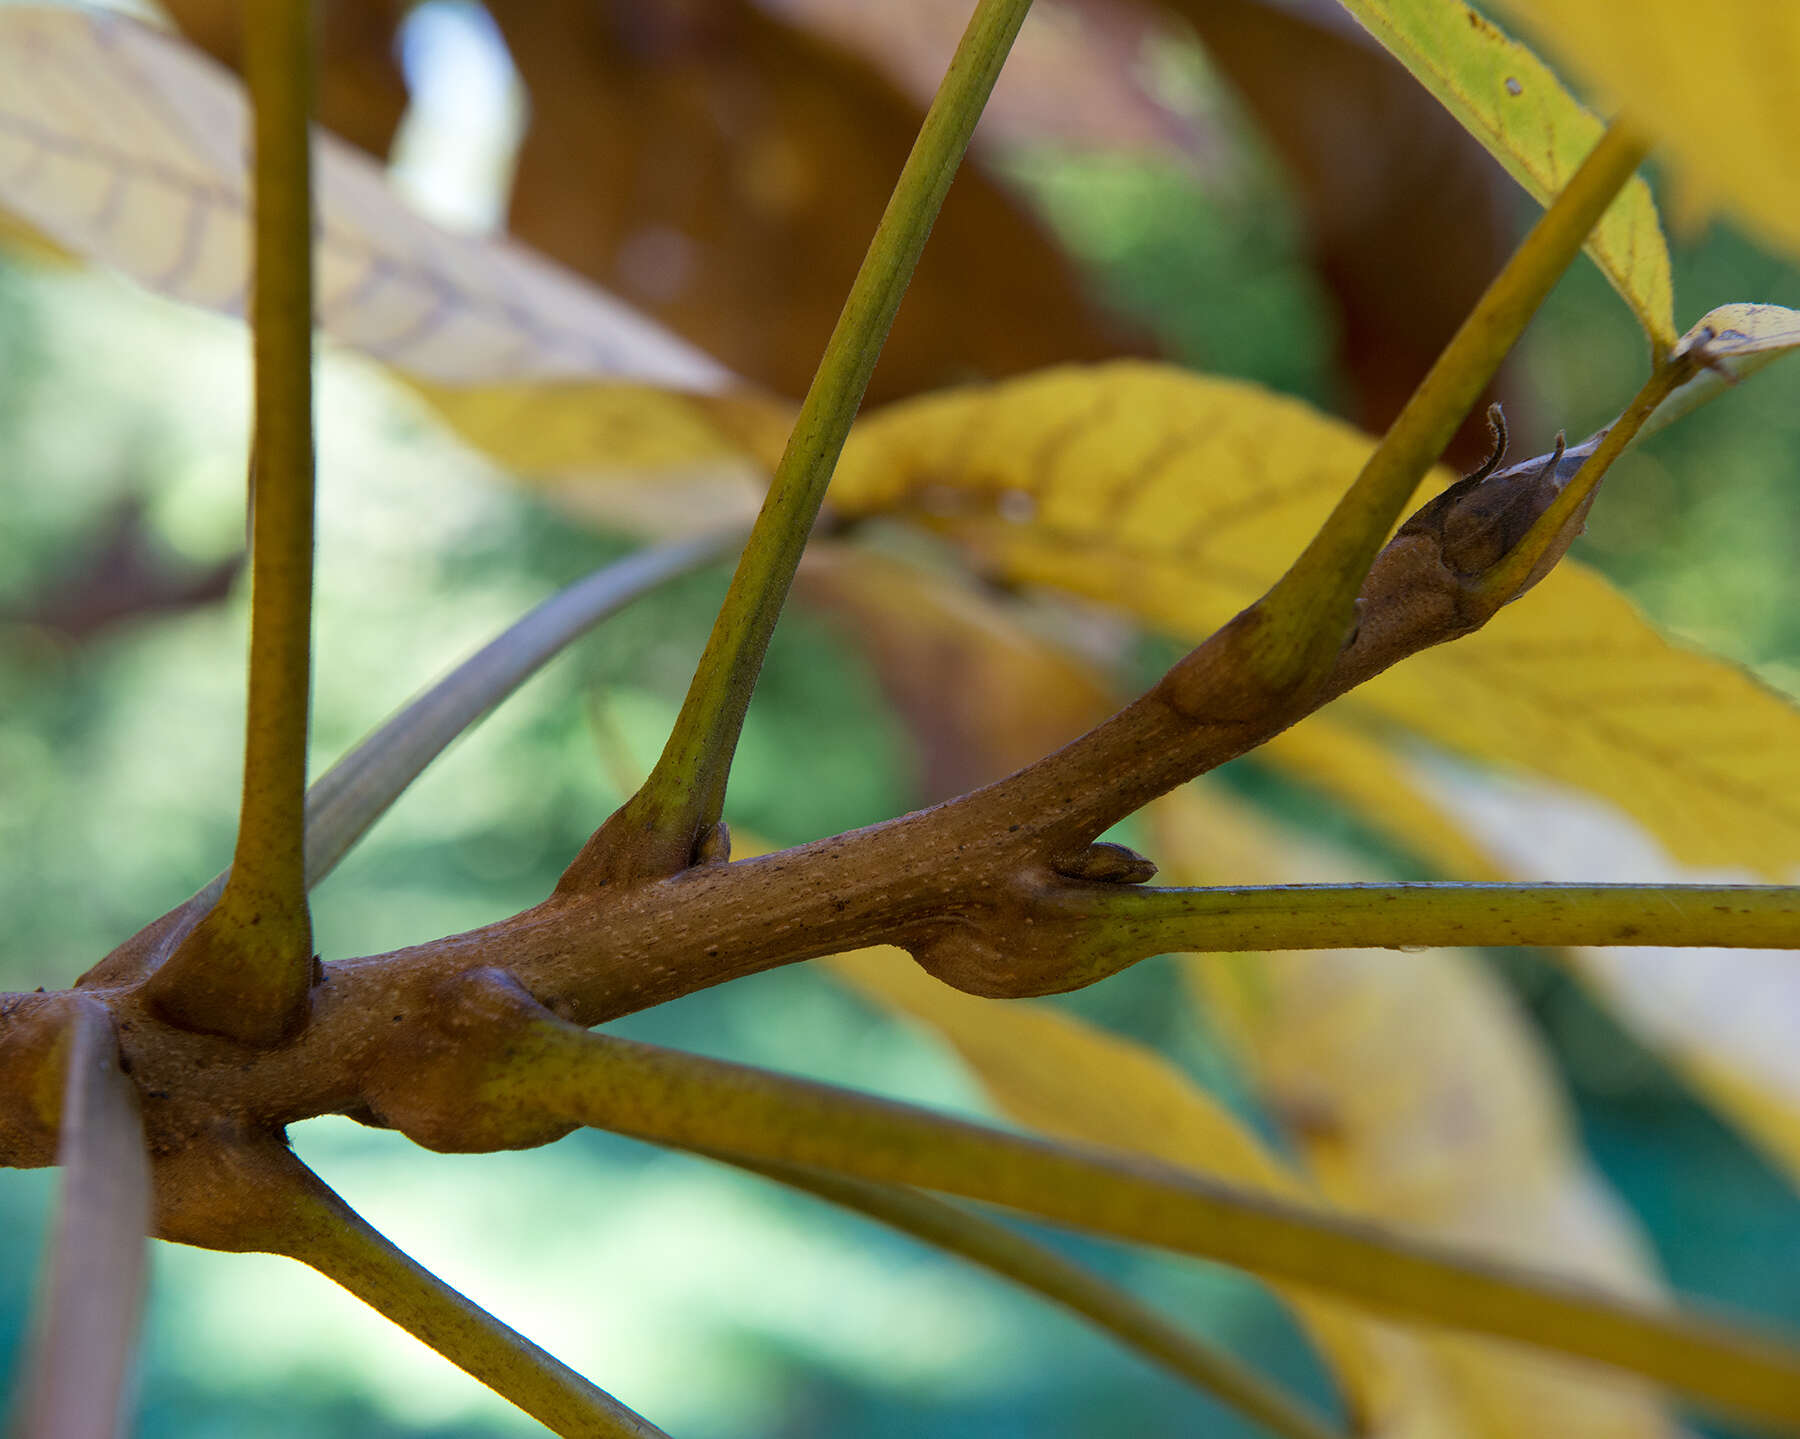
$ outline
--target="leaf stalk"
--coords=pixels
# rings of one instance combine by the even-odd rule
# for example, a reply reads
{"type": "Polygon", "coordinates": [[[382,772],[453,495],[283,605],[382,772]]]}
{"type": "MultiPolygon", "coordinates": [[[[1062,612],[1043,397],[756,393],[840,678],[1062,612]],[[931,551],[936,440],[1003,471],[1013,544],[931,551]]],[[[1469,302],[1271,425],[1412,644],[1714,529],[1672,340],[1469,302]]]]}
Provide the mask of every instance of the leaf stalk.
{"type": "Polygon", "coordinates": [[[312,212],[309,121],[313,81],[310,0],[260,0],[246,10],[246,72],[254,111],[252,324],[254,360],[254,434],[250,476],[251,544],[251,627],[243,791],[237,840],[229,879],[217,904],[190,932],[151,982],[151,1001],[173,1023],[263,1046],[277,1044],[304,1022],[313,975],[311,924],[305,888],[304,805],[309,708],[314,512],[312,357],[312,212]]]}
{"type": "Polygon", "coordinates": [[[838,1205],[963,1258],[1085,1318],[1135,1352],[1159,1364],[1282,1439],[1344,1439],[1343,1432],[1232,1355],[1170,1322],[1126,1291],[1003,1224],[909,1188],[869,1183],[826,1171],[718,1154],[709,1156],[838,1205]]]}
{"type": "Polygon", "coordinates": [[[1264,1277],[1305,1285],[1401,1320],[1438,1324],[1597,1362],[1648,1377],[1720,1409],[1800,1430],[1800,1348],[1721,1322],[1663,1311],[1572,1283],[1394,1235],[1368,1223],[1228,1186],[1205,1176],[1140,1159],[1063,1146],[772,1073],[583,1031],[547,1016],[526,1023],[486,1081],[485,1098],[500,1112],[543,1112],[667,1145],[824,1169],[883,1184],[907,1184],[1007,1207],[1057,1223],[1232,1265],[1264,1277]]]}
{"type": "Polygon", "coordinates": [[[1108,941],[1134,953],[1466,946],[1611,946],[1800,948],[1800,888],[1791,886],[1618,884],[1418,883],[1181,888],[1129,888],[1090,891],[1055,902],[1056,907],[1102,922],[1108,941]]]}
{"type": "Polygon", "coordinates": [[[760,668],[838,458],[908,282],[1004,60],[1029,8],[1030,0],[979,0],[915,142],[819,364],[666,746],[645,785],[598,833],[564,878],[565,889],[581,889],[602,881],[659,877],[689,866],[701,841],[721,817],[731,762],[760,668]]]}

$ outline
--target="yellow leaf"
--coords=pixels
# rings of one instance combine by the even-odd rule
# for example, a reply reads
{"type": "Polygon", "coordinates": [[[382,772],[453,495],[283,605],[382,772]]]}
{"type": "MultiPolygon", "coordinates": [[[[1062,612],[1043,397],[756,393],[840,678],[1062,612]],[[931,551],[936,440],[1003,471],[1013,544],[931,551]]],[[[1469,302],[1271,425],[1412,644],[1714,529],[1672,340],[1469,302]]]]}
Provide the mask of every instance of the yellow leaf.
{"type": "MultiPolygon", "coordinates": [[[[1539,203],[1545,204],[1560,191],[1601,136],[1602,123],[1567,91],[1554,73],[1525,46],[1511,39],[1460,0],[1344,0],[1345,7],[1427,88],[1539,203]]],[[[1643,179],[1632,180],[1588,240],[1587,251],[1634,311],[1659,352],[1675,337],[1670,264],[1654,202],[1643,179]]],[[[1636,17],[1625,23],[1618,8],[1592,4],[1593,11],[1609,8],[1608,32],[1637,29],[1636,17]]]]}
{"type": "Polygon", "coordinates": [[[1720,0],[1700,6],[1688,0],[1641,0],[1625,8],[1610,0],[1504,0],[1507,6],[1541,35],[1547,47],[1625,106],[1634,120],[1659,136],[1677,162],[1700,178],[1706,195],[1720,197],[1767,240],[1800,255],[1800,170],[1793,161],[1794,140],[1800,129],[1800,9],[1779,0],[1720,0]]]}
{"type": "Polygon", "coordinates": [[[1497,880],[1509,877],[1468,833],[1458,817],[1419,787],[1405,766],[1388,747],[1353,724],[1342,722],[1329,711],[1315,714],[1261,746],[1256,752],[1257,758],[1305,782],[1364,815],[1377,830],[1433,864],[1443,874],[1464,880],[1497,880]]]}
{"type": "MultiPolygon", "coordinates": [[[[1499,1258],[1530,1262],[1640,1298],[1659,1293],[1645,1250],[1630,1220],[1575,1149],[1559,1087],[1520,1013],[1474,957],[1454,950],[1415,955],[1361,950],[1190,957],[1188,974],[1253,1075],[1270,1111],[1302,1156],[1324,1195],[1343,1208],[1499,1258]]],[[[1550,1414],[1559,1433],[1624,1436],[1671,1434],[1673,1429],[1643,1389],[1475,1341],[1435,1335],[1429,1345],[1474,1433],[1500,1437],[1541,1433],[1550,1414]]],[[[1342,867],[1298,847],[1213,791],[1191,785],[1153,807],[1158,856],[1175,882],[1291,882],[1343,877],[1342,867]]]]}
{"type": "MultiPolygon", "coordinates": [[[[1723,950],[1635,947],[1578,949],[1567,954],[1575,972],[1646,1045],[1664,1055],[1718,1110],[1800,1181],[1800,1047],[1793,1042],[1792,1017],[1800,1011],[1800,967],[1786,950],[1723,950]]],[[[1740,871],[1698,870],[1674,864],[1643,833],[1617,816],[1566,793],[1432,765],[1425,768],[1426,788],[1451,804],[1480,842],[1521,879],[1730,884],[1746,878],[1740,871]]]]}
{"type": "MultiPolygon", "coordinates": [[[[730,372],[612,297],[507,241],[444,232],[406,208],[370,160],[322,132],[315,137],[318,228],[315,258],[318,322],[326,334],[420,382],[432,401],[472,434],[494,444],[493,412],[513,402],[520,386],[542,386],[536,434],[505,436],[509,443],[574,450],[567,436],[586,423],[589,464],[617,468],[714,459],[742,452],[742,432],[715,423],[708,403],[734,404],[730,372]],[[672,391],[695,398],[643,420],[635,415],[647,391],[672,391]]],[[[74,254],[117,267],[158,294],[224,313],[242,313],[247,273],[246,104],[237,79],[178,39],[121,17],[54,7],[8,7],[0,18],[0,204],[74,254]]]]}
{"type": "Polygon", "coordinates": [[[700,395],[622,381],[545,381],[447,387],[414,379],[409,386],[459,436],[520,477],[541,487],[566,511],[603,526],[663,537],[692,533],[700,515],[706,524],[725,524],[735,517],[748,524],[759,506],[771,466],[787,436],[791,406],[747,389],[700,395]]]}
{"type": "MultiPolygon", "coordinates": [[[[947,392],[883,409],[853,431],[830,496],[839,512],[898,514],[945,533],[1006,579],[1067,590],[1122,608],[1178,637],[1198,642],[1252,601],[1292,562],[1371,450],[1369,438],[1298,403],[1254,387],[1149,364],[1060,369],[1008,383],[947,392]]],[[[1628,811],[1688,863],[1737,865],[1780,878],[1800,856],[1800,712],[1734,666],[1669,644],[1597,574],[1569,561],[1475,635],[1419,654],[1343,698],[1333,710],[1599,794],[1628,811]]]]}

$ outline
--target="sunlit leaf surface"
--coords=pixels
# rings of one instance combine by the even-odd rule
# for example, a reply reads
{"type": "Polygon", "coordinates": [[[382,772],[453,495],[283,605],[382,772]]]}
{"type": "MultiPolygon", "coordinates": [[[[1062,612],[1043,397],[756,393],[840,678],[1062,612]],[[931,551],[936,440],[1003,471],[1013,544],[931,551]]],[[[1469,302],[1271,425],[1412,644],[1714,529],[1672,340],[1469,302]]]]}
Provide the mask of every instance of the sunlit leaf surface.
{"type": "MultiPolygon", "coordinates": [[[[1423,83],[1540,203],[1547,203],[1566,183],[1601,136],[1602,122],[1576,100],[1542,61],[1459,0],[1343,0],[1347,9],[1423,83]]],[[[1660,348],[1672,343],[1675,333],[1669,259],[1652,197],[1643,179],[1632,181],[1595,230],[1586,248],[1660,348]]],[[[1614,7],[1614,29],[1631,29],[1614,7]]]]}
{"type": "MultiPolygon", "coordinates": [[[[1296,402],[1248,385],[1124,362],[1103,367],[1063,369],[1005,384],[964,389],[887,408],[853,432],[830,499],[842,512],[899,514],[947,534],[1006,579],[1066,589],[1123,608],[1180,638],[1199,641],[1257,597],[1291,562],[1370,451],[1369,438],[1296,402]]],[[[1779,879],[1800,856],[1800,712],[1737,668],[1668,643],[1598,574],[1569,562],[1477,634],[1416,656],[1347,696],[1332,712],[1414,733],[1467,754],[1523,768],[1607,797],[1652,829],[1676,856],[1693,863],[1742,865],[1779,879]]]]}
{"type": "MultiPolygon", "coordinates": [[[[324,333],[420,382],[453,425],[465,424],[479,442],[555,448],[574,429],[593,465],[631,465],[641,440],[645,461],[660,464],[739,453],[742,442],[710,425],[706,407],[733,383],[727,370],[606,293],[509,242],[447,233],[406,208],[375,164],[331,136],[319,135],[317,144],[317,310],[324,333]],[[523,384],[556,386],[564,402],[527,429],[496,426],[491,413],[523,384]],[[681,424],[645,425],[641,414],[646,386],[678,393],[662,404],[681,424]]],[[[0,9],[0,203],[79,256],[112,265],[159,294],[224,313],[243,313],[247,274],[246,108],[238,80],[179,40],[123,18],[47,6],[0,9]]]]}

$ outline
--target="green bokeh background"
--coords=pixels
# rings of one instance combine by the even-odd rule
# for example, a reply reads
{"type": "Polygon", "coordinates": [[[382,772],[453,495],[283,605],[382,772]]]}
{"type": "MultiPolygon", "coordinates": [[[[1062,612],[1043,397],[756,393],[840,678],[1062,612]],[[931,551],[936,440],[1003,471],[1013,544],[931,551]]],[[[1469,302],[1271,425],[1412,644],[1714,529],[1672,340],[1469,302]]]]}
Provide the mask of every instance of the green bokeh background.
{"type": "MultiPolygon", "coordinates": [[[[751,1179],[600,1135],[578,1135],[541,1152],[474,1158],[425,1155],[390,1135],[322,1119],[296,1131],[296,1148],[378,1225],[435,1270],[670,1430],[683,1436],[1241,1434],[1234,1421],[1075,1323],[912,1243],[751,1179]]],[[[28,621],[32,606],[81,563],[117,502],[139,496],[171,564],[200,568],[241,544],[245,374],[241,327],[159,303],[106,276],[0,260],[0,818],[8,864],[0,872],[0,986],[58,986],[221,869],[232,848],[246,598],[174,617],[141,619],[74,646],[28,621]]],[[[450,440],[368,364],[333,352],[322,363],[315,770],[542,595],[625,550],[625,541],[584,530],[450,440]]],[[[620,800],[604,755],[622,746],[640,767],[655,757],[725,581],[710,571],[671,587],[574,648],[431,771],[316,895],[317,944],[327,959],[382,950],[476,925],[537,901],[595,823],[620,800]]],[[[140,1408],[143,1435],[493,1435],[536,1432],[529,1422],[323,1281],[282,1261],[157,1247],[140,1408]]],[[[1281,177],[1252,151],[1227,186],[1154,165],[1034,155],[1017,167],[1102,290],[1191,362],[1331,403],[1330,309],[1309,275],[1281,177]]],[[[1774,369],[1631,456],[1615,473],[1581,549],[1672,631],[1756,667],[1774,685],[1799,683],[1800,366],[1774,369]]],[[[1800,1325],[1800,1219],[1789,1187],[1557,971],[1531,955],[1493,956],[1564,1064],[1591,1150],[1643,1219],[1675,1286],[1800,1325]]],[[[877,820],[911,803],[909,744],[860,657],[816,616],[785,619],[752,711],[730,797],[734,821],[786,843],[877,820]]],[[[939,1048],[800,966],[695,996],[619,1025],[628,1034],[980,1114],[980,1097],[939,1048]]],[[[1644,347],[1626,312],[1584,261],[1533,328],[1521,365],[1536,414],[1578,436],[1608,419],[1642,378],[1644,347]]],[[[1054,1238],[1321,1397],[1322,1378],[1281,1313],[1251,1285],[1218,1270],[1054,1238]]],[[[1154,1043],[1243,1103],[1229,1066],[1155,960],[1065,1002],[1091,1018],[1154,1043]]],[[[1675,247],[1682,321],[1741,297],[1800,305],[1800,276],[1722,226],[1675,247]]],[[[55,1176],[0,1173],[0,1339],[16,1354],[55,1176]]],[[[1230,773],[1246,795],[1409,873],[1427,871],[1249,761],[1230,773]]]]}

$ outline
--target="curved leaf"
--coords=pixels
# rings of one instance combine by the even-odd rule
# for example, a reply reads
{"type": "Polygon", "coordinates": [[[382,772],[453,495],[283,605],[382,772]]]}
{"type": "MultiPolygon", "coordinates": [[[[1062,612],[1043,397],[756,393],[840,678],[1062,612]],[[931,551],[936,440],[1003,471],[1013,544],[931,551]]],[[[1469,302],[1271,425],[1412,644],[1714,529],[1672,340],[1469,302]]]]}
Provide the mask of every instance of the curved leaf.
{"type": "MultiPolygon", "coordinates": [[[[967,388],[886,408],[852,432],[831,498],[842,513],[900,515],[948,535],[1005,579],[1068,590],[1126,610],[1180,638],[1198,642],[1260,595],[1303,547],[1372,446],[1369,438],[1298,403],[1255,387],[1140,363],[1057,370],[1001,385],[967,388]]],[[[1670,644],[1598,574],[1565,561],[1522,602],[1507,607],[1481,632],[1415,656],[1344,697],[1332,712],[1412,733],[1485,760],[1519,767],[1607,797],[1654,831],[1678,858],[1701,864],[1736,864],[1779,879],[1800,859],[1800,711],[1735,667],[1670,644]]]]}
{"type": "MultiPolygon", "coordinates": [[[[1460,0],[1342,0],[1346,8],[1435,95],[1541,205],[1561,190],[1600,137],[1602,122],[1575,99],[1542,61],[1460,0]]],[[[1658,351],[1668,348],[1675,338],[1669,257],[1648,185],[1638,178],[1630,183],[1590,237],[1586,249],[1635,313],[1658,351]]]]}
{"type": "Polygon", "coordinates": [[[1640,434],[1652,434],[1708,402],[1734,383],[1753,374],[1800,345],[1800,311],[1769,304],[1739,303],[1716,308],[1691,327],[1677,344],[1676,355],[1698,355],[1704,362],[1699,372],[1672,392],[1646,420],[1640,434]]]}

